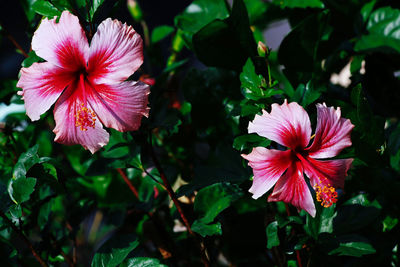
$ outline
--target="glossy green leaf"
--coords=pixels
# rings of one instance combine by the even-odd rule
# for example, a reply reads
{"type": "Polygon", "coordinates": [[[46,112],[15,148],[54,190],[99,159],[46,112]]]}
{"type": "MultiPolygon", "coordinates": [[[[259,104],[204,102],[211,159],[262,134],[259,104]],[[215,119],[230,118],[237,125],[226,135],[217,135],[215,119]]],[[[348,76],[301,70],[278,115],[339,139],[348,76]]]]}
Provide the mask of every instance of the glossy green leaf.
{"type": "Polygon", "coordinates": [[[267,9],[268,4],[261,0],[244,0],[245,5],[249,15],[250,23],[251,24],[261,19],[262,19],[263,16],[267,9]]]}
{"type": "Polygon", "coordinates": [[[262,75],[257,75],[255,67],[250,57],[246,62],[240,75],[241,86],[243,91],[243,95],[247,98],[253,100],[267,99],[275,95],[279,95],[283,93],[283,91],[278,89],[270,88],[267,89],[267,85],[265,80],[262,75]]]}
{"type": "Polygon", "coordinates": [[[315,217],[311,217],[311,215],[307,214],[306,220],[306,224],[304,227],[307,233],[315,239],[317,239],[319,234],[324,233],[332,233],[333,231],[333,221],[336,216],[335,209],[335,204],[334,204],[330,207],[326,208],[322,207],[319,203],[317,204],[316,205],[317,213],[315,217]]]}
{"type": "Polygon", "coordinates": [[[31,178],[19,177],[17,178],[13,178],[10,183],[8,189],[9,194],[12,200],[17,204],[19,204],[29,200],[30,196],[34,191],[34,190],[36,183],[36,178],[31,178]]]}
{"type": "Polygon", "coordinates": [[[228,17],[229,13],[226,5],[224,0],[195,0],[188,6],[182,14],[175,17],[175,25],[186,33],[189,38],[190,43],[192,35],[199,31],[203,27],[208,24],[212,21],[216,19],[223,19],[228,17]]]}
{"type": "Polygon", "coordinates": [[[369,17],[367,25],[368,34],[361,36],[360,40],[357,41],[355,45],[355,51],[365,51],[376,50],[380,52],[387,53],[391,53],[395,52],[400,53],[400,20],[397,19],[400,15],[400,10],[389,7],[383,7],[374,11],[369,17]]]}
{"type": "Polygon", "coordinates": [[[51,199],[51,200],[43,204],[40,208],[39,213],[37,219],[37,223],[41,230],[43,230],[46,225],[47,224],[49,223],[50,215],[52,208],[53,203],[53,199],[51,199]]]}
{"type": "Polygon", "coordinates": [[[103,4],[104,0],[92,0],[92,5],[90,11],[91,20],[93,20],[94,16],[95,16],[96,12],[102,4],[103,4]]]}
{"type": "Polygon", "coordinates": [[[306,84],[312,77],[311,73],[321,67],[321,62],[317,59],[319,46],[321,39],[321,37],[326,29],[326,26],[328,18],[328,12],[320,12],[315,14],[314,14],[307,17],[295,26],[282,42],[279,48],[278,55],[278,60],[285,68],[284,73],[291,83],[293,87],[297,87],[301,83],[306,84]]]}
{"type": "Polygon", "coordinates": [[[40,159],[37,153],[39,146],[35,145],[26,152],[21,154],[14,168],[13,174],[13,178],[18,178],[25,177],[26,174],[29,169],[35,164],[39,163],[40,159]]]}
{"type": "Polygon", "coordinates": [[[267,248],[270,249],[273,247],[277,246],[281,243],[280,242],[278,234],[278,225],[277,221],[274,221],[269,224],[266,229],[267,241],[267,248]]]}
{"type": "Polygon", "coordinates": [[[156,43],[160,41],[173,33],[175,29],[172,27],[167,25],[163,25],[155,28],[153,30],[151,34],[151,41],[152,43],[156,43]]]}
{"type": "Polygon", "coordinates": [[[304,107],[306,107],[315,101],[320,97],[321,93],[321,92],[313,87],[309,81],[306,85],[302,84],[299,85],[296,90],[295,93],[291,99],[291,101],[297,102],[301,104],[304,107]]]}
{"type": "Polygon", "coordinates": [[[320,0],[284,0],[286,1],[278,0],[274,0],[274,3],[279,5],[283,8],[324,8],[324,5],[322,1],[320,0]]]}
{"type": "Polygon", "coordinates": [[[123,262],[130,252],[136,248],[140,244],[136,236],[129,234],[123,235],[114,236],[101,246],[94,256],[91,265],[93,267],[101,267],[105,266],[109,267],[113,267],[117,266],[123,262]]]}
{"type": "Polygon", "coordinates": [[[245,149],[249,149],[253,147],[266,147],[272,142],[264,137],[263,137],[256,134],[249,134],[245,135],[239,136],[235,138],[233,143],[233,147],[238,150],[241,151],[245,149]]]}
{"type": "Polygon", "coordinates": [[[36,13],[32,7],[36,0],[19,0],[20,3],[23,8],[24,11],[27,19],[30,23],[31,22],[34,20],[36,13]]]}
{"type": "Polygon", "coordinates": [[[193,231],[199,234],[203,237],[215,235],[220,235],[222,234],[222,230],[220,222],[209,224],[203,222],[203,220],[195,220],[191,226],[192,231],[193,231]]]}
{"type": "Polygon", "coordinates": [[[21,65],[26,68],[30,67],[33,63],[38,62],[43,60],[38,56],[36,54],[33,50],[31,51],[30,51],[28,55],[30,56],[24,60],[21,65]]]}
{"type": "Polygon", "coordinates": [[[364,22],[367,22],[374,8],[377,1],[378,0],[371,0],[371,1],[367,3],[363,6],[361,10],[361,14],[363,18],[364,22]]]}
{"type": "Polygon", "coordinates": [[[208,24],[195,34],[193,36],[193,47],[199,59],[206,65],[225,68],[239,71],[241,70],[248,57],[253,57],[257,56],[257,47],[252,33],[250,29],[249,20],[246,8],[242,0],[235,0],[233,4],[231,16],[224,20],[215,20],[208,24]]]}
{"type": "Polygon", "coordinates": [[[22,216],[22,209],[21,205],[16,204],[16,205],[11,206],[9,209],[9,211],[12,217],[16,219],[20,219],[22,216]]]}
{"type": "Polygon", "coordinates": [[[372,254],[376,252],[376,251],[368,241],[364,238],[360,236],[355,235],[351,235],[349,236],[343,236],[339,237],[339,241],[340,243],[339,247],[329,252],[329,255],[339,254],[337,255],[341,256],[346,256],[361,257],[364,255],[372,254]]]}
{"type": "Polygon", "coordinates": [[[232,202],[236,200],[241,197],[242,193],[241,189],[236,185],[231,184],[227,183],[217,183],[204,188],[200,190],[196,196],[194,207],[195,212],[199,214],[202,219],[204,223],[209,223],[213,221],[218,214],[230,206],[232,202]]]}
{"type": "Polygon", "coordinates": [[[382,221],[383,227],[383,232],[389,231],[391,230],[398,224],[399,220],[397,218],[393,218],[389,216],[388,216],[382,221]]]}
{"type": "Polygon", "coordinates": [[[61,15],[61,13],[51,2],[44,0],[37,0],[33,3],[32,8],[35,12],[39,14],[50,18],[61,15]]]}
{"type": "Polygon", "coordinates": [[[334,227],[335,233],[351,233],[351,231],[355,231],[361,229],[366,226],[374,222],[378,217],[380,213],[381,207],[378,201],[370,201],[365,194],[361,194],[354,197],[345,202],[344,205],[340,206],[338,209],[336,218],[334,220],[334,227]]]}
{"type": "Polygon", "coordinates": [[[136,257],[134,258],[130,258],[121,263],[120,267],[167,267],[167,265],[161,264],[160,260],[155,258],[140,257],[136,257]]]}

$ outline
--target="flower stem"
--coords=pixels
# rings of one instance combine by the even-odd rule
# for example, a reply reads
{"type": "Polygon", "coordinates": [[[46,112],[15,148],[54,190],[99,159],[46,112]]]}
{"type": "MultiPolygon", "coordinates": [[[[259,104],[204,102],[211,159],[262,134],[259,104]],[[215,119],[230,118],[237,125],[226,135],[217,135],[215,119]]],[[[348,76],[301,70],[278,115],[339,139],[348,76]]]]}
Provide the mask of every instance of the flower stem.
{"type": "Polygon", "coordinates": [[[160,164],[153,148],[150,141],[150,153],[154,164],[158,171],[166,189],[168,193],[175,205],[179,213],[182,220],[190,235],[192,235],[199,242],[202,262],[203,262],[204,266],[208,267],[210,264],[209,259],[207,255],[207,250],[202,239],[199,239],[197,235],[193,232],[180,204],[176,196],[176,195],[167,179],[165,174],[160,164]]]}
{"type": "Polygon", "coordinates": [[[17,226],[1,211],[0,212],[0,217],[2,217],[4,221],[11,226],[11,227],[20,237],[26,244],[28,246],[32,253],[34,257],[35,257],[42,267],[48,267],[48,266],[35,249],[32,244],[29,240],[17,226]]]}
{"type": "Polygon", "coordinates": [[[188,231],[191,235],[195,235],[193,231],[192,231],[189,223],[178,200],[175,193],[166,177],[166,176],[162,168],[154,151],[153,147],[151,147],[150,153],[155,166],[160,174],[160,176],[168,193],[175,205],[179,213],[182,220],[188,231]]]}
{"type": "Polygon", "coordinates": [[[140,23],[142,27],[143,31],[144,37],[145,46],[148,47],[150,44],[150,39],[149,30],[146,22],[144,21],[146,20],[141,20],[140,23]]]}
{"type": "Polygon", "coordinates": [[[3,30],[6,36],[14,45],[21,53],[25,58],[28,58],[29,56],[21,46],[14,38],[3,26],[3,25],[0,24],[0,26],[3,30]]]}
{"type": "Polygon", "coordinates": [[[138,200],[139,199],[139,195],[138,192],[126,175],[121,168],[118,168],[116,169],[125,182],[127,184],[129,188],[135,196],[138,200]]]}

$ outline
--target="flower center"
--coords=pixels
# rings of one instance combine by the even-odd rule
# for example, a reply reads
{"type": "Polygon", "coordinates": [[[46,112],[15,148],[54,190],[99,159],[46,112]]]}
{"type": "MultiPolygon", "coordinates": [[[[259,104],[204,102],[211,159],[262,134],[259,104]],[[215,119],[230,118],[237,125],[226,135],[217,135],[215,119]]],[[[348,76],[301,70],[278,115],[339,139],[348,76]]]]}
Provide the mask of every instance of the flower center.
{"type": "Polygon", "coordinates": [[[77,110],[75,116],[74,114],[75,120],[75,125],[76,127],[80,127],[80,130],[85,131],[89,130],[86,128],[90,127],[94,128],[95,127],[96,115],[92,109],[88,108],[82,103],[78,110],[77,110]]]}
{"type": "Polygon", "coordinates": [[[319,183],[314,186],[315,191],[316,193],[316,197],[318,202],[321,202],[321,206],[327,208],[331,206],[332,206],[332,204],[337,202],[337,197],[338,195],[334,187],[332,187],[329,183],[326,185],[322,183],[321,179],[319,179],[319,183]]]}

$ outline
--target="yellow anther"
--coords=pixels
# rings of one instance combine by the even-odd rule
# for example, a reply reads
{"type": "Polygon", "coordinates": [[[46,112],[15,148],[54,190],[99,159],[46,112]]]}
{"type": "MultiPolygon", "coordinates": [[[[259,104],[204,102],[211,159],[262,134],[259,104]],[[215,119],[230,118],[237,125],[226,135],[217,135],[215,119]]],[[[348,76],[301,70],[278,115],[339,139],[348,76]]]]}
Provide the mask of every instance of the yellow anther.
{"type": "Polygon", "coordinates": [[[79,109],[77,110],[75,116],[74,114],[75,120],[75,125],[76,127],[80,127],[80,130],[85,131],[87,131],[87,127],[91,127],[93,128],[95,127],[96,115],[92,109],[85,107],[86,106],[82,103],[79,109]]]}
{"type": "Polygon", "coordinates": [[[320,183],[315,185],[314,188],[316,193],[316,197],[318,202],[321,202],[321,206],[322,206],[326,208],[332,206],[332,204],[337,202],[337,199],[338,195],[334,187],[333,188],[330,184],[324,185],[321,181],[321,179],[318,179],[320,183]]]}

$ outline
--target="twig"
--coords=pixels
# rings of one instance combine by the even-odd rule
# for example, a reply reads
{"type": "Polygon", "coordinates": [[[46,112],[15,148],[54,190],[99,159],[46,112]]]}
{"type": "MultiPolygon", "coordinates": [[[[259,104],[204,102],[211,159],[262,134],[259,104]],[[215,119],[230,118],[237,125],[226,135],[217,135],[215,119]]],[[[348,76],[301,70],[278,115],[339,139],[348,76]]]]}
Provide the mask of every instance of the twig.
{"type": "Polygon", "coordinates": [[[141,20],[140,23],[142,27],[143,31],[144,37],[145,46],[148,47],[150,45],[150,41],[149,30],[147,24],[144,20],[141,20]]]}
{"type": "Polygon", "coordinates": [[[32,244],[29,240],[18,227],[16,227],[14,223],[1,211],[0,210],[0,215],[11,227],[20,237],[26,244],[28,246],[32,253],[34,257],[35,257],[42,267],[49,267],[34,248],[32,244]]]}
{"type": "MultiPolygon", "coordinates": [[[[149,211],[146,212],[146,213],[152,221],[156,227],[157,231],[159,231],[160,234],[163,239],[164,243],[162,246],[165,248],[157,247],[164,258],[166,254],[168,254],[168,257],[172,257],[172,252],[164,249],[168,247],[164,244],[171,244],[171,243],[168,239],[168,235],[167,233],[162,226],[156,219],[153,213],[149,211]],[[162,251],[165,253],[167,253],[163,255],[162,251]]],[[[128,186],[137,199],[140,200],[139,195],[136,189],[130,181],[123,170],[119,168],[117,168],[117,170],[128,186]]],[[[143,168],[144,171],[151,177],[156,181],[154,177],[143,168]]],[[[164,185],[160,184],[161,185],[164,189],[164,185]]]]}
{"type": "Polygon", "coordinates": [[[129,188],[136,197],[138,200],[139,198],[139,196],[138,192],[126,175],[121,168],[118,168],[116,169],[125,182],[128,186],[129,188]]]}
{"type": "Polygon", "coordinates": [[[22,54],[25,58],[28,58],[29,56],[21,46],[14,38],[3,26],[3,25],[0,24],[0,26],[3,30],[6,36],[14,45],[22,54]]]}
{"type": "Polygon", "coordinates": [[[52,235],[50,235],[50,239],[52,240],[53,244],[52,244],[54,248],[55,248],[60,251],[60,253],[64,258],[66,261],[68,265],[68,266],[73,267],[75,266],[72,260],[69,256],[69,255],[66,254],[58,244],[56,238],[52,235]]]}
{"type": "Polygon", "coordinates": [[[189,223],[178,200],[175,193],[166,177],[166,176],[160,164],[152,146],[151,147],[150,151],[151,155],[151,156],[156,168],[157,169],[164,184],[165,188],[175,205],[179,213],[182,220],[188,231],[191,235],[195,235],[193,231],[192,231],[189,223]]]}
{"type": "Polygon", "coordinates": [[[150,153],[154,164],[160,174],[160,176],[168,193],[175,205],[179,213],[182,220],[190,235],[194,237],[199,241],[201,253],[201,258],[203,263],[206,267],[210,266],[210,263],[207,255],[206,248],[204,244],[203,240],[199,239],[196,235],[192,230],[189,223],[177,198],[176,195],[167,179],[165,174],[160,164],[153,148],[151,140],[150,141],[150,153]]]}

